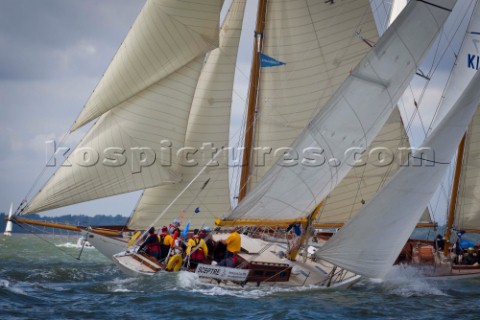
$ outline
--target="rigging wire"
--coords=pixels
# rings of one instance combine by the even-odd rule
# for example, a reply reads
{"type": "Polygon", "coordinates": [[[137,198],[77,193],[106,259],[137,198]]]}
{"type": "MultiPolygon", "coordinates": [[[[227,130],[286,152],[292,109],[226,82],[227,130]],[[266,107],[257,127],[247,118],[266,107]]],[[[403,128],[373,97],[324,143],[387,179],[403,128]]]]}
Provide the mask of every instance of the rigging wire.
{"type": "Polygon", "coordinates": [[[65,250],[59,247],[54,243],[41,236],[41,229],[32,225],[27,225],[31,228],[25,228],[24,224],[22,223],[15,222],[16,225],[23,229],[27,232],[33,235],[49,245],[60,251],[66,255],[75,259],[75,260],[79,260],[78,257],[72,255],[65,250]],[[35,229],[40,231],[36,233],[32,231],[35,230],[35,229]]]}
{"type": "MultiPolygon", "coordinates": [[[[432,78],[447,57],[447,53],[449,52],[453,53],[454,59],[456,62],[461,45],[457,48],[452,45],[454,41],[463,29],[462,23],[464,22],[463,17],[467,16],[467,12],[473,12],[471,7],[474,3],[470,3],[469,6],[465,6],[465,13],[457,15],[456,19],[453,23],[456,27],[452,35],[449,36],[446,32],[446,27],[442,28],[441,35],[447,43],[445,45],[445,49],[440,50],[441,42],[441,38],[438,40],[430,68],[427,74],[429,80],[426,81],[420,93],[418,98],[416,98],[412,85],[409,85],[407,92],[409,91],[415,106],[413,113],[409,119],[406,128],[406,129],[413,138],[415,136],[412,129],[416,116],[419,119],[424,138],[426,138],[433,128],[433,124],[434,122],[443,99],[438,102],[435,112],[428,126],[427,127],[420,111],[420,106],[422,103],[432,78]]],[[[440,191],[443,195],[448,194],[445,189],[445,183],[443,180],[440,185],[440,191]]],[[[452,65],[449,75],[444,88],[444,93],[450,80],[451,72],[455,65],[455,61],[452,65]]],[[[430,212],[434,221],[436,221],[432,203],[429,203],[430,212]]],[[[404,103],[402,103],[405,115],[407,115],[406,107],[404,103]]],[[[436,211],[439,205],[439,199],[438,199],[435,206],[436,211]]]]}

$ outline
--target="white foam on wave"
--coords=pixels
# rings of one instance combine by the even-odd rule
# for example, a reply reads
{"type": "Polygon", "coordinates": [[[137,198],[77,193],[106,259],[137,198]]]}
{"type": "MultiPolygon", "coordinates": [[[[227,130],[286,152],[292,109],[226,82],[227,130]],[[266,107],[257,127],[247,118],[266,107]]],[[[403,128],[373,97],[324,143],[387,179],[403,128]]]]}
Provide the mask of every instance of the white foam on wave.
{"type": "MultiPolygon", "coordinates": [[[[82,245],[78,245],[77,243],[65,242],[67,243],[56,244],[56,247],[73,248],[82,248],[82,245]]],[[[84,250],[90,249],[94,249],[94,247],[92,246],[84,246],[84,250]]]]}
{"type": "Polygon", "coordinates": [[[436,296],[446,296],[448,295],[438,288],[436,283],[425,278],[419,269],[411,266],[399,265],[395,265],[386,277],[380,282],[376,282],[381,284],[382,288],[390,294],[398,295],[403,297],[435,295],[436,296]]]}
{"type": "Polygon", "coordinates": [[[178,273],[177,282],[178,286],[183,289],[190,290],[193,292],[203,294],[209,296],[230,296],[242,298],[255,299],[263,298],[263,297],[279,293],[300,292],[322,289],[320,286],[307,286],[287,287],[264,285],[266,286],[254,287],[248,286],[242,287],[236,284],[224,285],[225,284],[220,285],[214,280],[210,283],[206,283],[200,280],[197,274],[190,272],[183,271],[178,273]]]}
{"type": "Polygon", "coordinates": [[[27,295],[26,292],[19,288],[15,286],[11,286],[10,282],[9,281],[4,279],[0,279],[0,288],[5,288],[5,289],[17,294],[26,295],[27,295]]]}
{"type": "Polygon", "coordinates": [[[141,290],[135,290],[128,288],[129,285],[136,284],[138,280],[137,278],[127,278],[119,279],[121,278],[116,278],[106,283],[108,291],[116,293],[121,292],[121,293],[128,292],[126,293],[133,292],[144,292],[141,290]]]}
{"type": "Polygon", "coordinates": [[[0,279],[0,287],[7,288],[9,287],[10,283],[8,280],[0,279]]]}

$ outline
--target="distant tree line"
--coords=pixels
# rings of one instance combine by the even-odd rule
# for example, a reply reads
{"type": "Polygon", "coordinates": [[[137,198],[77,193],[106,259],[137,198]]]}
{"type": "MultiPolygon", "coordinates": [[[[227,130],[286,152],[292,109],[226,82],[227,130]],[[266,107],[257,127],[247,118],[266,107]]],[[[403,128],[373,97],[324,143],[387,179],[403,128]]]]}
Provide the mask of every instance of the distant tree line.
{"type": "MultiPolygon", "coordinates": [[[[128,222],[128,217],[117,215],[116,216],[102,215],[89,216],[83,215],[66,215],[55,217],[44,217],[36,214],[32,214],[25,217],[27,219],[44,221],[48,222],[64,224],[76,226],[103,226],[124,225],[128,222]]],[[[30,232],[39,233],[52,233],[54,229],[43,227],[31,227],[27,226],[23,227],[13,224],[13,233],[26,233],[30,232]]],[[[5,231],[7,214],[3,213],[0,213],[0,235],[5,231]]],[[[72,233],[66,230],[55,229],[54,233],[65,234],[72,233]]]]}

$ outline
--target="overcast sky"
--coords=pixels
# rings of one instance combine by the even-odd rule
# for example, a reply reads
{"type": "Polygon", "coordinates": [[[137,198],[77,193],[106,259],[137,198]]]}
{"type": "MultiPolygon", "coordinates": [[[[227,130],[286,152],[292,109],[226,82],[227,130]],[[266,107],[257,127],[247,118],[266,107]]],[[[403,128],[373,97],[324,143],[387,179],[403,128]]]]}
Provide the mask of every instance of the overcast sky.
{"type": "MultiPolygon", "coordinates": [[[[68,130],[101,77],[146,0],[0,0],[0,7],[0,166],[0,211],[7,211],[12,201],[16,207],[28,193],[30,200],[52,172],[47,170],[40,182],[30,191],[37,178],[45,168],[46,148],[45,141],[53,139],[59,141],[64,133],[68,130]]],[[[140,193],[115,197],[55,210],[53,214],[115,214],[130,215],[140,193]]],[[[244,101],[251,49],[251,40],[254,17],[255,1],[249,0],[245,24],[251,28],[243,34],[241,45],[244,51],[239,57],[234,98],[237,107],[233,113],[240,119],[244,101]]],[[[69,138],[66,146],[73,146],[87,130],[88,126],[69,138]]],[[[432,112],[427,109],[424,121],[428,122],[432,112]]],[[[377,6],[377,13],[384,11],[384,7],[377,6]]]]}
{"type": "MultiPolygon", "coordinates": [[[[1,181],[0,210],[7,211],[11,201],[15,208],[27,193],[45,166],[46,150],[45,141],[53,138],[57,140],[68,130],[99,80],[143,5],[145,0],[41,0],[1,0],[0,5],[0,101],[1,108],[0,125],[0,177],[1,181]]],[[[119,214],[128,215],[133,207],[138,195],[107,200],[108,204],[74,206],[62,211],[63,214],[119,214]]],[[[74,144],[87,129],[82,129],[66,145],[74,144]]],[[[30,197],[42,186],[37,185],[30,197]]]]}

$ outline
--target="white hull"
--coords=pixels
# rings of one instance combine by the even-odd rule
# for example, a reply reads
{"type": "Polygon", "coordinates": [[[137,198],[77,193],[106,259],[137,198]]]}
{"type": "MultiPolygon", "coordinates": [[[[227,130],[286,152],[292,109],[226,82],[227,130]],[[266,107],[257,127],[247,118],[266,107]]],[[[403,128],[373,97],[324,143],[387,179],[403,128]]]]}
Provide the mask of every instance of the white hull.
{"type": "Polygon", "coordinates": [[[87,237],[87,241],[101,253],[109,259],[113,261],[113,255],[125,250],[127,246],[127,240],[121,238],[105,236],[89,232],[85,230],[80,232],[82,235],[87,237]]]}
{"type": "MultiPolygon", "coordinates": [[[[284,245],[265,241],[242,235],[242,248],[251,253],[240,253],[239,255],[252,269],[247,281],[237,281],[221,277],[211,276],[211,273],[202,277],[201,273],[196,272],[201,282],[208,285],[229,287],[238,286],[296,287],[309,286],[317,286],[321,288],[347,288],[360,280],[360,276],[336,267],[325,261],[314,261],[309,257],[304,259],[301,255],[295,262],[279,257],[275,254],[286,249],[284,245]],[[262,273],[265,271],[276,274],[255,278],[258,272],[262,273]],[[290,273],[284,280],[278,277],[285,273],[290,273]],[[276,272],[267,269],[272,266],[277,266],[276,272]]],[[[122,252],[113,256],[113,261],[120,267],[123,272],[131,276],[152,276],[164,272],[161,265],[132,252],[122,252]]],[[[240,269],[212,266],[208,265],[212,269],[218,269],[216,274],[225,274],[225,269],[229,269],[234,273],[240,269]]],[[[212,237],[217,241],[226,238],[227,234],[217,234],[212,237]]]]}

